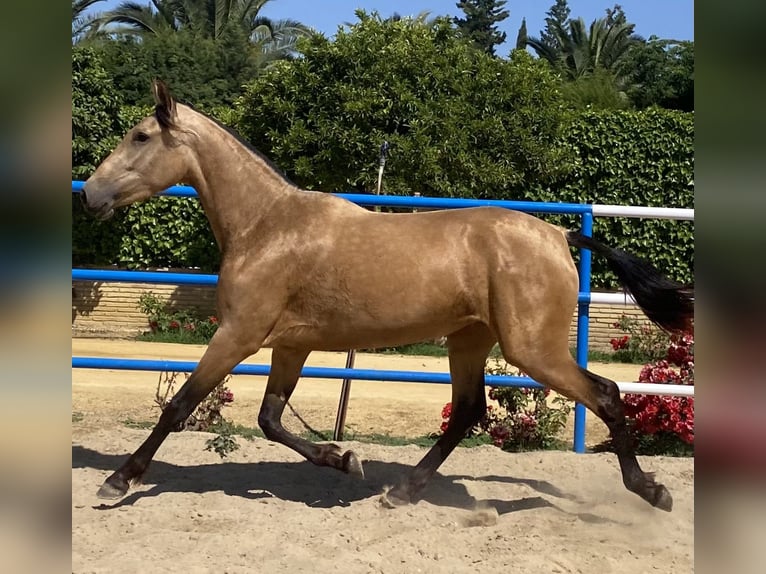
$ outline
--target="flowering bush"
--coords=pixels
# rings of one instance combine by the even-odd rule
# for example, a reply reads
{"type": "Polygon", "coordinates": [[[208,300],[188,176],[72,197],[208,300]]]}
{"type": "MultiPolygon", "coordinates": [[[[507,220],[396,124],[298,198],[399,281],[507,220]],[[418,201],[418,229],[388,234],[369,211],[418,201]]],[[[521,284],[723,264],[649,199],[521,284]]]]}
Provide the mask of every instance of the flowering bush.
{"type": "MultiPolygon", "coordinates": [[[[571,406],[565,398],[558,396],[550,399],[550,389],[536,389],[509,387],[491,387],[488,394],[490,401],[497,401],[497,405],[488,405],[484,416],[475,427],[469,430],[468,435],[487,435],[495,446],[508,451],[516,451],[554,448],[560,446],[559,435],[565,425],[571,406]]],[[[486,369],[489,374],[512,374],[504,361],[494,358],[494,364],[486,369]]],[[[452,409],[451,403],[447,403],[441,413],[443,421],[440,428],[442,434],[446,430],[452,409]]]]}
{"type": "Polygon", "coordinates": [[[617,338],[611,338],[610,343],[614,352],[614,360],[632,363],[643,363],[661,359],[665,354],[671,339],[666,333],[655,326],[623,314],[613,326],[620,329],[627,334],[617,338]]]}
{"type": "MultiPolygon", "coordinates": [[[[694,398],[652,395],[625,394],[624,401],[629,427],[636,440],[637,453],[642,454],[692,454],[694,441],[694,398]]],[[[679,336],[673,336],[663,359],[644,365],[639,376],[639,382],[665,384],[694,385],[694,338],[690,332],[679,336]]]]}
{"type": "Polygon", "coordinates": [[[139,300],[139,310],[148,316],[150,331],[149,336],[158,336],[162,339],[176,342],[197,343],[206,344],[218,328],[218,320],[214,315],[206,318],[201,318],[186,310],[173,312],[168,311],[165,304],[156,296],[152,293],[143,293],[139,300]]]}
{"type": "MultiPolygon", "coordinates": [[[[233,402],[235,394],[226,386],[231,376],[227,376],[215,388],[198,406],[195,410],[185,421],[182,430],[209,431],[226,422],[221,413],[223,407],[233,402]]],[[[161,372],[158,381],[155,398],[155,403],[163,410],[167,407],[175,390],[176,380],[178,373],[161,372]]],[[[186,374],[187,380],[190,375],[186,374]]]]}

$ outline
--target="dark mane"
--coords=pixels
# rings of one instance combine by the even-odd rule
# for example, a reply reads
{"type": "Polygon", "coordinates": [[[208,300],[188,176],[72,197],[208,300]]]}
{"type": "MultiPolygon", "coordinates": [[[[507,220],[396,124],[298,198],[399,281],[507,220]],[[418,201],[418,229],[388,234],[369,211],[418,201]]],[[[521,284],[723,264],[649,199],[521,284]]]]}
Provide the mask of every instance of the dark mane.
{"type": "MultiPolygon", "coordinates": [[[[197,109],[192,105],[185,103],[185,105],[214,123],[227,132],[250,151],[262,160],[288,183],[294,187],[298,187],[294,182],[289,179],[283,170],[282,170],[273,162],[244,138],[235,130],[207,114],[197,109]]],[[[155,109],[155,116],[160,125],[166,128],[177,127],[171,118],[165,117],[165,114],[159,113],[159,109],[155,109]]]]}

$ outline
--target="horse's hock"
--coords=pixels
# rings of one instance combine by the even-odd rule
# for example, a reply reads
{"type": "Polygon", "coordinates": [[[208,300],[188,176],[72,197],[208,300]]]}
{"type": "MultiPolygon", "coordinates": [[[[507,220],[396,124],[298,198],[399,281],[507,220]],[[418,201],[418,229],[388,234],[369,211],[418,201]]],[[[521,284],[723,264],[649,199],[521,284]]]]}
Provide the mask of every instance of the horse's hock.
{"type": "MultiPolygon", "coordinates": [[[[73,286],[72,315],[72,336],[84,337],[131,338],[149,329],[148,318],[139,309],[139,299],[142,294],[151,292],[169,305],[169,309],[195,311],[203,318],[215,314],[215,287],[205,286],[83,281],[74,281],[73,286]]],[[[636,305],[590,304],[589,337],[589,347],[594,350],[612,350],[610,340],[625,334],[613,326],[623,314],[646,323],[646,318],[636,305]]],[[[573,313],[569,337],[572,347],[576,344],[577,309],[573,313]]]]}

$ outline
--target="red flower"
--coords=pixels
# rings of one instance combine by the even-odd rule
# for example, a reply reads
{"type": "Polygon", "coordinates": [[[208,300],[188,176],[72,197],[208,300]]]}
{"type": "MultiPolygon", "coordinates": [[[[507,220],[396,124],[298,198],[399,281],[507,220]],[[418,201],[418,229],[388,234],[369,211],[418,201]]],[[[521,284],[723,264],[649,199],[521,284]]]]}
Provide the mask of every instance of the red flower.
{"type": "Polygon", "coordinates": [[[178,322],[174,320],[172,320],[171,322],[170,320],[169,327],[171,329],[179,329],[180,326],[178,322]]]}
{"type": "Polygon", "coordinates": [[[195,329],[195,325],[191,323],[187,323],[184,325],[184,329],[188,331],[194,331],[195,329]]]}
{"type": "Polygon", "coordinates": [[[218,321],[217,317],[213,316],[209,316],[208,321],[212,324],[218,324],[218,321]]]}
{"type": "Polygon", "coordinates": [[[451,415],[452,410],[452,406],[451,401],[444,406],[442,410],[441,415],[443,419],[449,419],[451,415]]]}
{"type": "Polygon", "coordinates": [[[620,339],[612,338],[609,343],[612,345],[614,351],[622,349],[627,348],[629,339],[629,336],[626,335],[619,338],[620,339]]]}
{"type": "Polygon", "coordinates": [[[510,435],[510,430],[506,426],[502,425],[494,425],[489,431],[490,436],[495,446],[501,447],[510,435]]]}

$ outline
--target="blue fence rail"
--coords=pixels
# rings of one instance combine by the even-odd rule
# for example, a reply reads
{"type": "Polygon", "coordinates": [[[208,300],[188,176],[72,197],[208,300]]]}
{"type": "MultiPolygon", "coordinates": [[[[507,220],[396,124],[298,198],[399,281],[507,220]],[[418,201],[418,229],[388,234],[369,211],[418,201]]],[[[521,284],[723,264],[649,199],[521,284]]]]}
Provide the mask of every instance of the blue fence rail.
{"type": "MultiPolygon", "coordinates": [[[[592,205],[582,204],[424,197],[395,196],[335,193],[335,195],[363,206],[389,207],[413,209],[452,209],[483,206],[492,206],[532,213],[565,214],[581,216],[581,232],[587,236],[592,236],[593,210],[592,205]]],[[[72,280],[175,284],[216,285],[218,277],[212,274],[157,272],[72,268],[72,280]]],[[[301,376],[307,378],[350,379],[376,381],[450,384],[449,373],[334,368],[304,367],[301,376]]],[[[72,368],[155,371],[190,372],[196,367],[196,362],[104,358],[98,357],[72,357],[72,368]]],[[[591,252],[585,248],[580,251],[578,313],[576,347],[576,361],[581,366],[587,369],[591,264],[591,252]]],[[[576,402],[573,444],[573,451],[580,453],[585,452],[585,433],[586,411],[585,406],[576,402]]],[[[530,388],[540,388],[540,384],[527,377],[487,375],[484,383],[490,386],[506,386],[530,388]]],[[[271,370],[269,365],[239,364],[231,373],[267,376],[271,370]]],[[[176,197],[197,197],[196,190],[187,186],[172,186],[159,194],[176,197]]],[[[72,193],[78,193],[83,189],[84,181],[72,180],[72,193]]]]}

